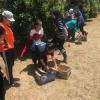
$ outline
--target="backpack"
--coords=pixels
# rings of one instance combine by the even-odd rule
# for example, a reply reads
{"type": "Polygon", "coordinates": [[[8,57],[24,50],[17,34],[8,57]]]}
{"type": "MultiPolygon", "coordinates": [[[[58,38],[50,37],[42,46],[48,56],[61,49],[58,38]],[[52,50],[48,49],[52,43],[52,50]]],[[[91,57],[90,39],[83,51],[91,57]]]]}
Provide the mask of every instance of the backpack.
{"type": "Polygon", "coordinates": [[[46,48],[46,43],[41,41],[38,41],[32,44],[32,49],[36,54],[40,54],[44,52],[46,48]]]}
{"type": "Polygon", "coordinates": [[[42,85],[53,81],[56,79],[56,72],[52,70],[50,70],[45,73],[39,74],[41,73],[35,72],[35,79],[38,84],[38,85],[42,85]],[[38,73],[38,74],[37,75],[37,73],[38,73]]]}

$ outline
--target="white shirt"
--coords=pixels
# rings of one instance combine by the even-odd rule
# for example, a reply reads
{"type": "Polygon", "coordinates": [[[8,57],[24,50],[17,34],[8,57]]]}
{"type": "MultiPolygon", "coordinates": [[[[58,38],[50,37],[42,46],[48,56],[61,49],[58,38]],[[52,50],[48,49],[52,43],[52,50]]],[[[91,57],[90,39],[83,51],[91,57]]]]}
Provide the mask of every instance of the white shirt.
{"type": "Polygon", "coordinates": [[[41,40],[42,36],[43,38],[44,32],[42,27],[38,32],[34,29],[33,28],[30,32],[30,38],[33,38],[34,43],[35,42],[41,40]],[[36,34],[40,36],[37,38],[34,37],[36,34]]]}

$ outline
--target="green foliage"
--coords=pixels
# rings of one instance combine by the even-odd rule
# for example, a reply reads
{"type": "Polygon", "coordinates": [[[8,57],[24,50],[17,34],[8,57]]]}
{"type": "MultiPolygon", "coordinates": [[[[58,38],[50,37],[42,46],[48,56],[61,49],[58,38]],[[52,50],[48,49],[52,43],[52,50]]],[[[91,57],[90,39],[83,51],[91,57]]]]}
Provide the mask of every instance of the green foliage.
{"type": "Polygon", "coordinates": [[[59,11],[63,14],[64,13],[64,9],[66,4],[66,0],[7,0],[6,3],[6,4],[5,8],[12,11],[15,15],[16,23],[15,21],[14,27],[17,39],[18,38],[20,38],[22,39],[26,37],[30,26],[33,21],[37,18],[38,18],[42,19],[46,34],[47,33],[52,33],[50,32],[52,28],[51,24],[49,24],[51,20],[50,19],[50,12],[54,10],[58,10],[59,11]],[[21,34],[21,37],[20,36],[21,34]]]}
{"type": "Polygon", "coordinates": [[[89,15],[90,11],[90,5],[91,7],[90,2],[89,0],[84,0],[83,5],[83,10],[85,14],[86,19],[87,18],[89,18],[89,17],[90,13],[89,15]]]}
{"type": "Polygon", "coordinates": [[[47,34],[51,34],[47,36],[49,36],[53,34],[54,32],[54,30],[51,23],[52,23],[52,20],[50,15],[51,11],[57,10],[61,12],[63,15],[64,13],[64,11],[67,6],[72,7],[79,6],[82,10],[84,13],[86,18],[93,17],[95,17],[98,13],[100,10],[100,0],[3,0],[6,1],[5,5],[5,9],[11,10],[15,15],[16,22],[15,23],[13,27],[14,27],[16,39],[23,40],[26,38],[29,32],[31,24],[33,23],[36,18],[38,18],[42,19],[43,23],[43,27],[44,27],[46,35],[47,34]]]}

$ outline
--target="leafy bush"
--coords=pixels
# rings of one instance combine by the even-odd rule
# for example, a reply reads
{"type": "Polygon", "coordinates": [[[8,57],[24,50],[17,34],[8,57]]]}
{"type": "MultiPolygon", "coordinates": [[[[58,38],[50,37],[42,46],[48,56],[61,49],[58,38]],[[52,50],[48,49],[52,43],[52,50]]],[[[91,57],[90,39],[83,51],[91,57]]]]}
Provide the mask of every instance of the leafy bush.
{"type": "Polygon", "coordinates": [[[25,40],[29,32],[31,24],[33,23],[36,18],[38,18],[42,19],[43,23],[43,26],[45,30],[45,34],[46,32],[47,36],[49,36],[54,34],[54,30],[51,23],[52,23],[52,20],[50,14],[51,11],[57,10],[61,12],[63,14],[66,7],[72,7],[79,6],[84,14],[85,18],[94,17],[95,17],[100,10],[100,0],[3,0],[7,3],[5,3],[5,7],[4,8],[12,11],[15,15],[16,22],[15,23],[13,27],[14,27],[15,35],[16,39],[21,41],[21,42],[25,40]]]}

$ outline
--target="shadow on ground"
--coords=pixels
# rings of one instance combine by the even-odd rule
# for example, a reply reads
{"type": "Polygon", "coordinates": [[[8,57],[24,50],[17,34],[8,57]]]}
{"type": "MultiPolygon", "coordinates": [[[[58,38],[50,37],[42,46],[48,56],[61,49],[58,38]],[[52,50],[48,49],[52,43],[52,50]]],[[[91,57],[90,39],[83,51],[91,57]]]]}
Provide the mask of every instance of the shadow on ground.
{"type": "Polygon", "coordinates": [[[29,64],[31,65],[25,66],[27,67],[23,69],[20,73],[25,72],[29,73],[27,74],[33,76],[34,76],[34,73],[36,69],[36,66],[33,64],[29,64]]]}

